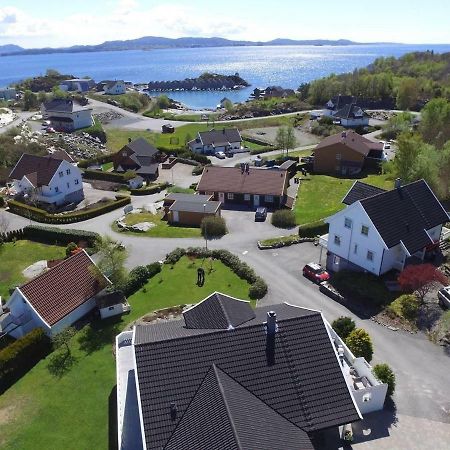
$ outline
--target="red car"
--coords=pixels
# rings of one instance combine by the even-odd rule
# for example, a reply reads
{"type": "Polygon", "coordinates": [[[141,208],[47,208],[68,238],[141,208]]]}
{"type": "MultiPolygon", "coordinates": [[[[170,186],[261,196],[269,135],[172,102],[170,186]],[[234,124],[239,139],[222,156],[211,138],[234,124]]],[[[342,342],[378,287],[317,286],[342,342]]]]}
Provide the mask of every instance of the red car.
{"type": "Polygon", "coordinates": [[[303,268],[303,275],[313,281],[319,283],[329,280],[330,276],[328,272],[319,264],[315,263],[307,263],[303,268]]]}

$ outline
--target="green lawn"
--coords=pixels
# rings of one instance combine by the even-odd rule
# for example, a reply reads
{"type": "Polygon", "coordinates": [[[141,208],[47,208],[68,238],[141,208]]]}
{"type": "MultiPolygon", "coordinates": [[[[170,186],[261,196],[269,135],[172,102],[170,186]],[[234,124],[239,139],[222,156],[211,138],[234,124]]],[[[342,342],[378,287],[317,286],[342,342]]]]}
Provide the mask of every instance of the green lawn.
{"type": "Polygon", "coordinates": [[[146,232],[135,232],[131,231],[125,233],[141,236],[175,238],[200,237],[201,233],[200,228],[168,225],[167,221],[162,220],[162,214],[160,213],[155,215],[147,212],[141,213],[131,213],[126,215],[125,222],[128,225],[134,225],[143,222],[151,222],[157,225],[146,232]]]}
{"type": "Polygon", "coordinates": [[[108,149],[112,152],[116,152],[121,149],[124,145],[128,143],[128,138],[131,138],[133,140],[142,137],[146,139],[150,142],[154,144],[156,140],[156,133],[144,130],[128,130],[120,128],[106,128],[105,132],[107,136],[107,144],[108,149]]]}
{"type": "Polygon", "coordinates": [[[9,298],[9,289],[18,285],[26,281],[26,278],[22,274],[22,270],[34,263],[40,260],[55,259],[63,258],[65,255],[65,248],[57,246],[42,244],[25,240],[18,240],[15,242],[9,242],[0,246],[0,296],[4,299],[9,298]]]}
{"type": "Polygon", "coordinates": [[[108,162],[101,165],[102,169],[102,171],[106,171],[104,172],[111,170],[113,167],[113,162],[111,161],[112,162],[108,162]]]}
{"type": "MultiPolygon", "coordinates": [[[[343,198],[355,181],[355,178],[341,178],[324,175],[309,175],[306,179],[301,181],[294,210],[298,224],[305,224],[317,221],[325,218],[334,214],[345,207],[341,202],[343,198]]],[[[366,183],[390,190],[393,186],[393,181],[388,179],[386,175],[374,175],[372,174],[358,180],[366,183]]]]}
{"type": "Polygon", "coordinates": [[[115,447],[116,434],[108,435],[108,404],[115,401],[110,395],[115,384],[115,362],[112,352],[112,345],[114,338],[127,324],[156,309],[196,302],[217,290],[239,298],[248,299],[248,284],[234,274],[219,261],[213,261],[213,271],[209,272],[210,262],[203,265],[206,270],[205,285],[201,288],[196,285],[197,274],[196,267],[201,263],[201,259],[192,263],[187,257],[183,257],[173,268],[165,264],[162,272],[154,277],[146,286],[128,299],[132,308],[131,313],[115,321],[98,322],[81,330],[72,340],[71,351],[76,360],[72,367],[59,378],[51,375],[47,367],[49,358],[40,362],[32,370],[0,397],[0,447],[4,450],[30,450],[53,449],[76,450],[104,450],[115,447]],[[113,445],[109,447],[108,438],[113,445]]]}
{"type": "Polygon", "coordinates": [[[179,187],[180,186],[171,186],[167,188],[167,192],[170,193],[182,193],[193,194],[195,193],[195,189],[179,187]]]}

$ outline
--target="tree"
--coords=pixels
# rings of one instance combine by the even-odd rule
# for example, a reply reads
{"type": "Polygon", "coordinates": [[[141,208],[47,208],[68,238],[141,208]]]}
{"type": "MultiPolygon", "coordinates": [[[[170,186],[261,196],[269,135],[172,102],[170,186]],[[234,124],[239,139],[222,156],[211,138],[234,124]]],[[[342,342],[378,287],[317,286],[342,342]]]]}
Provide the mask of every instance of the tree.
{"type": "Polygon", "coordinates": [[[284,150],[285,146],[286,138],[286,128],[283,126],[282,126],[278,128],[275,140],[276,145],[278,149],[284,150]]]}
{"type": "Polygon", "coordinates": [[[347,345],[352,353],[357,357],[363,357],[369,362],[371,361],[373,353],[373,347],[371,339],[369,335],[365,330],[360,328],[355,328],[349,335],[345,340],[346,345],[347,345]]]}
{"type": "Polygon", "coordinates": [[[442,148],[446,142],[450,140],[450,102],[443,98],[436,98],[427,103],[421,112],[421,120],[419,130],[425,142],[436,145],[438,148],[442,148]]]}
{"type": "Polygon", "coordinates": [[[71,352],[69,344],[71,340],[76,333],[76,329],[72,327],[68,327],[63,330],[57,334],[53,336],[52,340],[54,349],[59,349],[64,348],[67,356],[71,356],[71,352]]]}
{"type": "Polygon", "coordinates": [[[170,106],[170,102],[169,98],[165,95],[161,95],[157,97],[157,104],[160,109],[168,109],[170,106]]]}
{"type": "Polygon", "coordinates": [[[396,101],[398,109],[404,110],[408,110],[416,106],[417,104],[419,93],[419,88],[417,80],[415,78],[405,77],[400,80],[400,82],[397,93],[397,99],[396,101]]]}
{"type": "Polygon", "coordinates": [[[278,128],[276,138],[276,144],[279,149],[286,151],[287,156],[289,149],[293,149],[296,145],[296,140],[294,128],[291,126],[282,126],[278,128]]]}
{"type": "Polygon", "coordinates": [[[378,364],[374,366],[373,370],[374,376],[381,382],[387,384],[388,388],[386,393],[390,396],[392,396],[395,390],[396,382],[395,375],[391,368],[386,364],[378,364]]]}
{"type": "Polygon", "coordinates": [[[52,89],[52,94],[53,98],[58,99],[64,99],[68,97],[68,93],[62,90],[59,86],[60,85],[55,85],[52,89]]]}
{"type": "Polygon", "coordinates": [[[332,322],[332,327],[333,329],[338,335],[341,339],[345,340],[349,335],[356,327],[355,323],[350,317],[346,317],[342,316],[332,322]]]}
{"type": "Polygon", "coordinates": [[[447,278],[440,270],[431,264],[427,264],[413,265],[407,266],[400,274],[398,278],[398,282],[402,290],[408,292],[413,293],[415,292],[422,304],[426,295],[426,294],[439,285],[443,285],[447,284],[447,278]]]}
{"type": "Polygon", "coordinates": [[[412,135],[408,133],[404,133],[399,136],[398,141],[398,145],[394,162],[395,171],[397,176],[406,182],[413,181],[413,168],[420,152],[420,146],[421,142],[419,136],[412,135]]]}
{"type": "Polygon", "coordinates": [[[305,100],[307,99],[309,94],[309,90],[310,84],[308,83],[301,83],[299,87],[298,88],[299,95],[301,100],[305,100]]]}
{"type": "Polygon", "coordinates": [[[207,216],[202,219],[201,224],[201,234],[205,239],[218,238],[223,236],[227,233],[227,229],[225,221],[222,217],[207,216]]]}
{"type": "Polygon", "coordinates": [[[413,119],[413,115],[410,113],[405,111],[391,117],[384,128],[383,133],[383,137],[390,139],[396,139],[398,135],[402,133],[407,132],[411,129],[413,119]]]}
{"type": "Polygon", "coordinates": [[[224,107],[228,113],[232,113],[234,110],[234,106],[232,102],[228,99],[224,102],[224,107]]]}
{"type": "Polygon", "coordinates": [[[37,95],[31,91],[27,89],[24,93],[23,100],[23,105],[24,110],[28,110],[36,108],[38,106],[38,102],[37,95]]]}
{"type": "Polygon", "coordinates": [[[419,303],[417,299],[414,295],[403,295],[398,299],[400,304],[401,313],[406,320],[412,321],[416,320],[419,309],[419,303]]]}
{"type": "Polygon", "coordinates": [[[123,246],[108,236],[104,236],[96,240],[95,250],[98,255],[97,267],[110,279],[114,286],[122,286],[126,278],[125,262],[127,257],[127,253],[123,246]]]}

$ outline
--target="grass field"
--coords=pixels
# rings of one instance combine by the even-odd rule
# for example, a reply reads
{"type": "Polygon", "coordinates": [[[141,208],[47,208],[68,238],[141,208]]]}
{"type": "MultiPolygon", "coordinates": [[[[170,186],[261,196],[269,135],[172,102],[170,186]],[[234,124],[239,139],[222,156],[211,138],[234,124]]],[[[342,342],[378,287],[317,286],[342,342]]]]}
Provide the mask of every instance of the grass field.
{"type": "Polygon", "coordinates": [[[196,286],[197,266],[203,262],[199,260],[192,262],[184,256],[173,268],[165,264],[161,273],[157,275],[139,291],[128,299],[132,309],[130,314],[113,321],[105,321],[86,326],[71,341],[71,352],[75,359],[73,366],[59,378],[52,376],[47,368],[49,357],[42,361],[0,397],[0,449],[5,450],[34,450],[49,449],[80,450],[104,450],[115,447],[116,434],[109,431],[109,407],[114,405],[115,399],[111,394],[115,383],[115,362],[112,352],[113,339],[127,324],[156,309],[196,302],[217,290],[239,298],[248,299],[248,283],[239,278],[219,261],[213,261],[213,271],[209,272],[210,263],[204,265],[206,274],[204,287],[196,286]]]}
{"type": "Polygon", "coordinates": [[[160,213],[155,215],[147,212],[143,212],[141,213],[131,213],[126,215],[125,222],[128,225],[133,225],[144,222],[150,222],[155,224],[154,227],[145,232],[135,232],[131,231],[122,233],[131,234],[135,236],[161,237],[168,238],[179,238],[200,237],[201,233],[200,228],[169,225],[167,221],[162,220],[162,214],[160,213]]]}
{"type": "MultiPolygon", "coordinates": [[[[345,207],[341,202],[343,198],[355,181],[355,178],[341,178],[324,175],[309,175],[306,179],[301,181],[294,209],[297,223],[301,225],[317,221],[325,218],[334,214],[345,207]]],[[[393,181],[388,179],[386,175],[369,175],[359,180],[385,189],[389,189],[393,187],[393,181]]]]}
{"type": "Polygon", "coordinates": [[[27,267],[40,260],[56,259],[65,257],[65,248],[57,246],[42,244],[24,240],[18,240],[14,242],[3,243],[0,247],[0,296],[4,299],[9,298],[9,289],[18,285],[26,281],[26,278],[22,275],[22,271],[27,267]]]}

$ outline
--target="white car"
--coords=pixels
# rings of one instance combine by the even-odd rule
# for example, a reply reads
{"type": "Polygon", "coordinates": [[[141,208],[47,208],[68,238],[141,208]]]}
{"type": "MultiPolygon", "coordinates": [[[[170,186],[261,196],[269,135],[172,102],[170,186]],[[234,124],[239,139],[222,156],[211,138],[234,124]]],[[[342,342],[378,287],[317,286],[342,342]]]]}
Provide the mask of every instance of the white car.
{"type": "Polygon", "coordinates": [[[384,149],[390,149],[391,147],[390,143],[388,142],[387,141],[384,145],[384,149]]]}
{"type": "Polygon", "coordinates": [[[450,286],[449,286],[441,288],[438,292],[438,297],[439,303],[443,308],[450,309],[450,286]]]}
{"type": "Polygon", "coordinates": [[[226,157],[225,153],[222,151],[217,151],[216,153],[215,151],[215,156],[220,159],[225,159],[226,157]]]}

